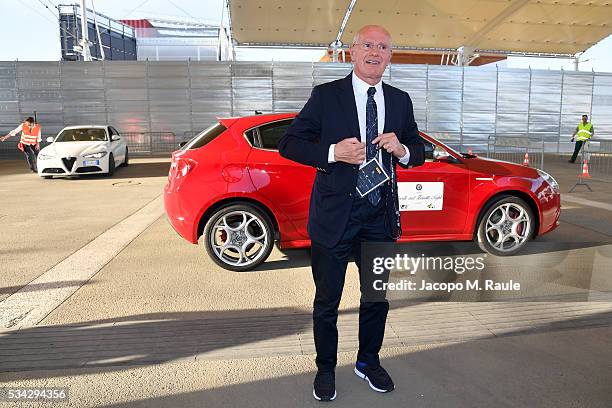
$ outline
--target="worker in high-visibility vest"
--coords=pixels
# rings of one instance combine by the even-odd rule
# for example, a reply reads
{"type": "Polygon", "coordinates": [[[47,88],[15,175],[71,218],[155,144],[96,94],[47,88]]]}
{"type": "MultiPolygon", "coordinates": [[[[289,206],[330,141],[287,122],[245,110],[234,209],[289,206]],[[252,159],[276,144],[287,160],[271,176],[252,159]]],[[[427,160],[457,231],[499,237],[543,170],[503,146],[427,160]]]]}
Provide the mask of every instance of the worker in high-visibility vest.
{"type": "Polygon", "coordinates": [[[37,156],[40,149],[41,135],[41,128],[39,124],[35,122],[34,118],[28,116],[24,122],[0,139],[1,143],[7,139],[16,135],[21,131],[21,136],[18,147],[25,155],[29,167],[32,172],[37,172],[37,156]]]}
{"type": "Polygon", "coordinates": [[[571,159],[567,162],[574,163],[576,159],[578,154],[586,141],[588,141],[594,134],[594,128],[592,124],[588,120],[588,115],[584,114],[586,115],[582,115],[582,121],[578,125],[572,136],[571,140],[573,143],[576,139],[575,148],[571,159]]]}

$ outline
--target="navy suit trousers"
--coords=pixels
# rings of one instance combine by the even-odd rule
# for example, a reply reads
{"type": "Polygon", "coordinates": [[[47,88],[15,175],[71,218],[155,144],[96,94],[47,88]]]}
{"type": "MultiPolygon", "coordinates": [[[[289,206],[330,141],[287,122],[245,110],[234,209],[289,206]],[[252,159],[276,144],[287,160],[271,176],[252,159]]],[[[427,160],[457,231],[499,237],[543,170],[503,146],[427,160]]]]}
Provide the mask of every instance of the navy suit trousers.
{"type": "Polygon", "coordinates": [[[348,223],[339,242],[334,247],[330,248],[312,241],[312,270],[316,291],[313,308],[313,324],[315,344],[317,354],[316,363],[319,371],[333,371],[337,363],[337,351],[338,337],[337,326],[338,310],[345,280],[346,269],[351,254],[360,270],[360,280],[362,296],[359,311],[359,349],[357,359],[373,366],[379,365],[379,352],[382,344],[389,305],[387,301],[375,302],[367,302],[363,300],[363,286],[365,280],[362,275],[361,260],[361,242],[395,242],[386,232],[384,198],[374,207],[367,198],[361,198],[355,194],[348,223]]]}

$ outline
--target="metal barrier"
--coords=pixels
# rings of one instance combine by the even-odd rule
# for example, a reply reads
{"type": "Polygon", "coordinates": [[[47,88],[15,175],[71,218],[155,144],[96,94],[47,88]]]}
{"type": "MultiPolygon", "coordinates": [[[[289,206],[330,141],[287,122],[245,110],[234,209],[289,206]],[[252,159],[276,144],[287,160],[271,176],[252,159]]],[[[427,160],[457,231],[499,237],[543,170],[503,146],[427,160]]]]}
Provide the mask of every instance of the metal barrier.
{"type": "MultiPolygon", "coordinates": [[[[181,142],[185,140],[185,137],[178,137],[172,132],[123,132],[119,135],[125,139],[131,155],[166,155],[178,149],[181,142]]],[[[20,137],[16,136],[0,143],[0,159],[21,159],[24,155],[17,147],[20,137]]],[[[46,138],[50,136],[57,136],[55,135],[43,135],[40,145],[41,149],[47,146],[46,138]]]]}
{"type": "Polygon", "coordinates": [[[606,179],[611,175],[612,169],[612,141],[588,141],[584,143],[582,151],[582,160],[587,160],[590,175],[595,178],[606,179]]]}
{"type": "MultiPolygon", "coordinates": [[[[0,61],[0,124],[0,134],[11,130],[25,117],[36,111],[44,132],[51,134],[59,132],[65,126],[83,124],[111,124],[121,133],[128,131],[144,132],[171,131],[178,135],[205,129],[219,117],[251,115],[257,110],[268,113],[299,111],[310,96],[313,86],[343,77],[351,72],[352,65],[347,63],[162,61],[116,61],[74,62],[0,61]]],[[[612,140],[612,73],[517,69],[474,66],[465,67],[392,64],[385,72],[383,81],[408,92],[412,99],[415,117],[420,129],[427,133],[448,135],[452,140],[449,144],[464,152],[470,149],[481,155],[486,150],[487,136],[527,135],[545,140],[546,152],[559,152],[562,144],[574,130],[583,113],[587,113],[593,120],[598,140],[612,140]]]]}
{"type": "Polygon", "coordinates": [[[527,154],[529,165],[544,170],[544,138],[538,139],[526,136],[511,136],[489,135],[488,139],[486,157],[502,160],[518,164],[523,164],[527,154]]]}
{"type": "Polygon", "coordinates": [[[180,144],[183,140],[183,138],[177,137],[174,132],[122,132],[120,136],[125,138],[131,155],[144,155],[165,154],[170,153],[178,149],[180,144]]]}

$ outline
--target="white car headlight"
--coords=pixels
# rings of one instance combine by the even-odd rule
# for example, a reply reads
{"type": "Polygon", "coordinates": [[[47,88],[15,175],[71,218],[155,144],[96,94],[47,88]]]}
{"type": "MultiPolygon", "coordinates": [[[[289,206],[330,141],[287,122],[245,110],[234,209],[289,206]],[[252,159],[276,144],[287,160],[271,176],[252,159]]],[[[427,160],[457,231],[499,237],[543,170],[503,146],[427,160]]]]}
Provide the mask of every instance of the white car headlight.
{"type": "Polygon", "coordinates": [[[559,185],[557,181],[548,173],[542,170],[537,169],[538,174],[545,180],[546,180],[554,191],[558,193],[559,191],[559,185]]]}
{"type": "Polygon", "coordinates": [[[84,155],[83,154],[83,158],[93,158],[98,159],[103,157],[108,153],[105,151],[102,152],[92,153],[84,155]]]}

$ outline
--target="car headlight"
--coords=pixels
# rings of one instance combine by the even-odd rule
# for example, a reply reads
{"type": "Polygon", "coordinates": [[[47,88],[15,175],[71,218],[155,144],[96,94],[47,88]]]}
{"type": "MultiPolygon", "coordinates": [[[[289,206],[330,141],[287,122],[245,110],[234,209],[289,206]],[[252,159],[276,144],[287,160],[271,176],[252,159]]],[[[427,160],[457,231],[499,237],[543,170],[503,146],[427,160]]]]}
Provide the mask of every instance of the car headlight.
{"type": "Polygon", "coordinates": [[[83,158],[93,158],[98,159],[103,157],[108,153],[105,151],[102,152],[92,153],[84,155],[83,154],[83,158]]]}
{"type": "Polygon", "coordinates": [[[47,153],[44,153],[40,152],[37,157],[40,160],[46,160],[51,159],[56,157],[56,155],[47,153]]]}
{"type": "Polygon", "coordinates": [[[549,184],[553,190],[557,193],[559,192],[559,185],[557,181],[548,173],[542,170],[537,169],[537,171],[540,176],[549,183],[549,184]]]}

